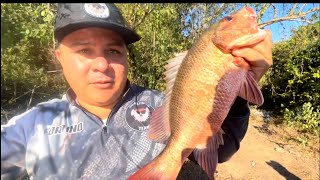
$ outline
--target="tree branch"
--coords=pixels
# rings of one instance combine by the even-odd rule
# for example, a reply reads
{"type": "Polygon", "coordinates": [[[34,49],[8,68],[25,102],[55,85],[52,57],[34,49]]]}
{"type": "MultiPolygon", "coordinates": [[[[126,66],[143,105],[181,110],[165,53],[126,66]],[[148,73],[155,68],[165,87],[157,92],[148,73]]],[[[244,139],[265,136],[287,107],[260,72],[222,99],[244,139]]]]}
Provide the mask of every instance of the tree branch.
{"type": "Polygon", "coordinates": [[[32,90],[31,95],[29,101],[27,105],[27,107],[26,111],[29,109],[32,101],[33,95],[36,87],[37,87],[35,84],[34,87],[32,90]]]}
{"type": "Polygon", "coordinates": [[[310,24],[312,23],[312,22],[308,20],[304,20],[294,19],[288,19],[288,21],[295,21],[302,22],[306,22],[310,24]]]}
{"type": "Polygon", "coordinates": [[[272,2],[271,6],[273,7],[274,12],[273,19],[276,19],[277,14],[277,10],[274,4],[272,2]]]}
{"type": "Polygon", "coordinates": [[[300,9],[299,12],[301,12],[306,5],[307,4],[303,4],[300,9]]]}
{"type": "Polygon", "coordinates": [[[259,10],[257,17],[257,20],[260,21],[262,17],[265,13],[266,11],[270,6],[270,4],[263,4],[259,10]]]}
{"type": "Polygon", "coordinates": [[[140,24],[144,22],[145,18],[155,9],[155,6],[153,6],[147,13],[146,11],[143,17],[142,17],[138,23],[134,25],[132,29],[135,30],[140,24]]]}
{"type": "Polygon", "coordinates": [[[297,3],[295,3],[288,14],[288,16],[292,16],[294,13],[295,8],[296,10],[297,3]]]}
{"type": "Polygon", "coordinates": [[[295,19],[303,17],[310,13],[314,12],[319,10],[320,8],[314,8],[310,10],[303,13],[300,12],[296,14],[280,18],[273,19],[269,21],[259,24],[259,27],[262,28],[264,27],[272,24],[275,23],[288,20],[295,21],[302,21],[300,20],[295,20],[295,19]]]}

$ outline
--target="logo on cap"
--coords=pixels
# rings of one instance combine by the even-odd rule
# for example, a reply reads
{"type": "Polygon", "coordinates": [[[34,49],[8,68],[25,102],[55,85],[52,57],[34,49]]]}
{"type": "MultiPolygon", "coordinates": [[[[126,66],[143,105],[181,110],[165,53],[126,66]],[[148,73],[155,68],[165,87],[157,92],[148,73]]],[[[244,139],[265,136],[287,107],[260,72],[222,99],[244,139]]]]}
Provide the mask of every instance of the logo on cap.
{"type": "Polygon", "coordinates": [[[85,11],[90,15],[94,17],[101,18],[105,18],[109,17],[109,10],[106,4],[102,3],[85,3],[84,6],[85,11]]]}

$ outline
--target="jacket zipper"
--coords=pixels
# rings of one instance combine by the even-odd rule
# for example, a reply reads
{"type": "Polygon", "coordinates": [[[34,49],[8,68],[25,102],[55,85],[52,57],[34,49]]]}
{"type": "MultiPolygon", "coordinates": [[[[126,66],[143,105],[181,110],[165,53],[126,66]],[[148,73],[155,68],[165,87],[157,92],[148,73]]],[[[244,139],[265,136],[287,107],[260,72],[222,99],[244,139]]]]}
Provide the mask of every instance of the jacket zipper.
{"type": "Polygon", "coordinates": [[[119,101],[110,112],[105,123],[103,123],[103,128],[104,134],[107,134],[108,130],[106,129],[108,129],[107,124],[108,123],[111,116],[112,115],[113,115],[115,107],[117,107],[117,105],[121,104],[127,94],[131,88],[130,85],[129,87],[125,93],[124,93],[122,97],[119,101]]]}

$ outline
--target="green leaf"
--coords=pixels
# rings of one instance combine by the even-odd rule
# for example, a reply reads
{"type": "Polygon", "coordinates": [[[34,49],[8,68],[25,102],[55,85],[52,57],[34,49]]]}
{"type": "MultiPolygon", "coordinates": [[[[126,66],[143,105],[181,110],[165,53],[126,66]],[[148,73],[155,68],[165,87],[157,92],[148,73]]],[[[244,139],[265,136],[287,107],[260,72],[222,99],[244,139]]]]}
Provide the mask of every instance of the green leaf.
{"type": "Polygon", "coordinates": [[[43,10],[42,12],[41,10],[41,16],[45,16],[46,14],[47,13],[43,10]]]}

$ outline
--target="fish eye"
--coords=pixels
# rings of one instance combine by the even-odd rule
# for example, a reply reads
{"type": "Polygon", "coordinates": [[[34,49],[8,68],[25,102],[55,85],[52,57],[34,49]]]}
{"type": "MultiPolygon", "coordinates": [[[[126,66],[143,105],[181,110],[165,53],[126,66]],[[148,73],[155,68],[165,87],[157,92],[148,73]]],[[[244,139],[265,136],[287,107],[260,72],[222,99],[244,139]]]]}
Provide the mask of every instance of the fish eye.
{"type": "Polygon", "coordinates": [[[232,17],[231,16],[227,16],[226,18],[225,16],[225,20],[230,21],[232,20],[232,17]]]}

